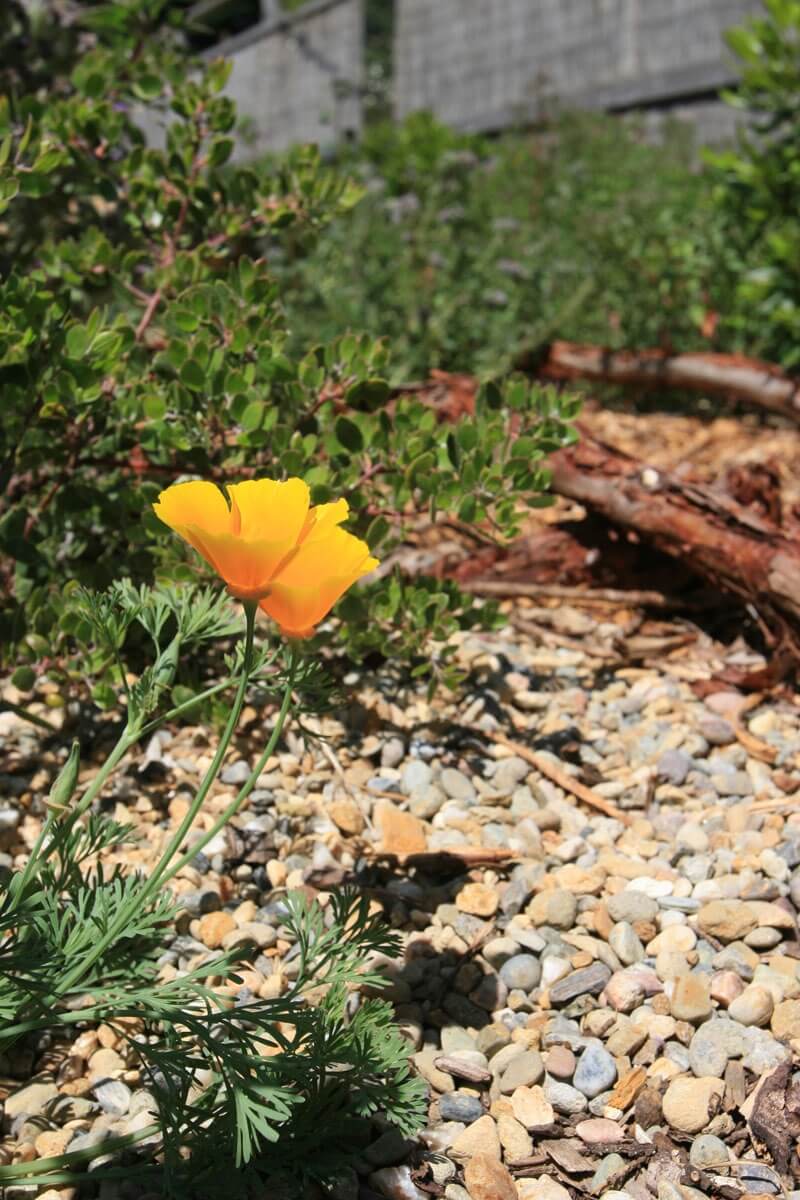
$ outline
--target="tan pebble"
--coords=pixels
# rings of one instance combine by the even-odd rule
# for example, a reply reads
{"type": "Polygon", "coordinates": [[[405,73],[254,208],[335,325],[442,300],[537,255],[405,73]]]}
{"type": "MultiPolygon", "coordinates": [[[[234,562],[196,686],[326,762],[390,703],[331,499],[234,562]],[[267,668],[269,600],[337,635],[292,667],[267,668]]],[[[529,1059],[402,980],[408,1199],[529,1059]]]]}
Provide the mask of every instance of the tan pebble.
{"type": "Polygon", "coordinates": [[[744,989],[744,985],[741,979],[735,972],[726,970],[717,972],[712,976],[710,990],[711,998],[723,1007],[727,1008],[730,1004],[744,989]]]}
{"type": "Polygon", "coordinates": [[[232,915],[237,926],[244,925],[256,920],[258,909],[254,901],[250,900],[246,900],[237,906],[232,915]]]}
{"type": "Polygon", "coordinates": [[[676,1019],[691,1022],[698,1022],[707,1018],[712,1010],[709,979],[705,976],[686,974],[675,980],[671,1000],[671,1013],[676,1019]]]}
{"type": "Polygon", "coordinates": [[[327,812],[333,822],[344,835],[355,836],[363,832],[365,825],[364,817],[358,805],[352,799],[338,799],[329,804],[327,812]]]}
{"type": "Polygon", "coordinates": [[[524,1178],[517,1181],[517,1192],[518,1200],[570,1200],[570,1192],[561,1184],[547,1175],[543,1175],[538,1178],[524,1178]]]}
{"type": "Polygon", "coordinates": [[[604,902],[602,902],[593,910],[594,926],[595,932],[607,942],[614,924],[609,915],[608,910],[604,902]]]}
{"type": "Polygon", "coordinates": [[[599,895],[607,878],[607,872],[600,865],[589,868],[583,868],[573,864],[569,864],[555,871],[554,877],[558,886],[565,890],[571,891],[573,895],[599,895]]]}
{"type": "Polygon", "coordinates": [[[89,1072],[89,1079],[94,1081],[104,1078],[118,1078],[126,1069],[125,1061],[117,1051],[112,1049],[99,1049],[91,1057],[88,1062],[89,1072]]]}
{"type": "Polygon", "coordinates": [[[88,1093],[93,1088],[93,1080],[87,1077],[65,1082],[60,1085],[60,1091],[64,1094],[71,1096],[82,1096],[88,1093]]]}
{"type": "Polygon", "coordinates": [[[454,1157],[463,1158],[470,1158],[476,1154],[484,1154],[498,1160],[501,1158],[501,1147],[496,1125],[492,1117],[486,1114],[465,1128],[455,1139],[450,1148],[450,1152],[454,1157]]]}
{"type": "Polygon", "coordinates": [[[777,903],[762,901],[750,901],[749,906],[756,916],[758,926],[777,929],[794,930],[795,924],[792,914],[777,903]]]}
{"type": "Polygon", "coordinates": [[[14,1151],[13,1158],[13,1163],[21,1163],[30,1162],[37,1158],[37,1152],[34,1145],[28,1142],[18,1143],[14,1151]]]}
{"type": "Polygon", "coordinates": [[[771,1029],[774,1035],[781,1040],[792,1040],[800,1039],[800,1000],[787,1000],[776,1005],[771,1020],[771,1029]]]}
{"type": "Polygon", "coordinates": [[[724,1092],[724,1084],[722,1080],[708,1076],[696,1078],[681,1076],[671,1081],[663,1097],[663,1115],[667,1122],[674,1128],[686,1133],[697,1133],[704,1129],[713,1115],[717,1110],[724,1092]]]}
{"type": "Polygon", "coordinates": [[[263,999],[276,999],[285,991],[288,984],[285,976],[282,973],[278,972],[267,977],[259,990],[259,997],[263,999]]]}
{"type": "Polygon", "coordinates": [[[555,1119],[555,1112],[552,1105],[546,1098],[543,1090],[540,1085],[517,1087],[510,1098],[515,1118],[528,1130],[545,1129],[552,1125],[555,1119]]]}
{"type": "Polygon", "coordinates": [[[648,1069],[648,1077],[661,1082],[671,1080],[681,1073],[681,1067],[674,1061],[665,1057],[658,1057],[651,1065],[648,1069]]]}
{"type": "Polygon", "coordinates": [[[533,1143],[530,1135],[524,1126],[512,1115],[500,1115],[497,1119],[498,1134],[503,1148],[505,1161],[512,1164],[517,1163],[531,1156],[533,1152],[533,1143]]]}
{"type": "Polygon", "coordinates": [[[42,1158],[63,1154],[73,1136],[73,1130],[61,1129],[43,1131],[35,1140],[34,1144],[38,1156],[42,1158]]]}
{"type": "Polygon", "coordinates": [[[456,907],[462,912],[481,917],[489,917],[495,914],[499,906],[499,897],[496,890],[482,883],[468,883],[460,890],[455,899],[456,907]]]}
{"type": "Polygon", "coordinates": [[[755,928],[758,922],[756,915],[751,905],[742,901],[732,899],[730,900],[713,900],[703,905],[697,913],[697,924],[702,932],[713,936],[724,942],[735,941],[745,936],[755,928]]]}
{"type": "Polygon", "coordinates": [[[235,928],[235,922],[231,913],[224,911],[217,911],[205,914],[198,920],[197,937],[208,949],[218,949],[222,944],[224,937],[235,928]]]}
{"type": "Polygon", "coordinates": [[[290,889],[301,888],[303,885],[304,880],[303,869],[299,867],[289,872],[286,879],[286,887],[290,889]]]}
{"type": "Polygon", "coordinates": [[[471,1200],[517,1200],[517,1190],[513,1179],[507,1168],[491,1153],[480,1152],[472,1156],[465,1169],[464,1178],[467,1190],[471,1200]]]}
{"type": "Polygon", "coordinates": [[[729,1006],[728,1011],[731,1018],[747,1026],[765,1026],[769,1021],[774,1011],[774,1002],[772,993],[765,987],[755,984],[750,984],[729,1006]]]}
{"type": "Polygon", "coordinates": [[[278,888],[283,886],[286,881],[288,872],[284,863],[277,859],[272,859],[266,865],[266,873],[270,883],[273,888],[278,888]]]}
{"type": "Polygon", "coordinates": [[[424,853],[427,848],[427,835],[425,826],[422,821],[410,813],[401,811],[392,803],[383,801],[376,807],[375,818],[381,841],[381,849],[386,853],[402,855],[424,853]]]}
{"type": "Polygon", "coordinates": [[[672,925],[665,929],[648,943],[646,948],[648,956],[655,956],[664,951],[678,952],[684,954],[694,949],[697,942],[697,934],[687,925],[672,925]]]}
{"type": "Polygon", "coordinates": [[[72,1044],[70,1048],[70,1053],[77,1056],[87,1059],[98,1049],[100,1043],[96,1032],[92,1031],[86,1031],[78,1036],[72,1044]]]}
{"type": "Polygon", "coordinates": [[[623,1136],[620,1125],[616,1122],[606,1118],[589,1118],[578,1123],[575,1132],[587,1145],[600,1145],[613,1144],[620,1141],[623,1136]]]}
{"type": "Polygon", "coordinates": [[[97,1035],[100,1046],[104,1048],[115,1049],[120,1042],[120,1038],[117,1032],[107,1024],[101,1024],[97,1030],[97,1035]]]}

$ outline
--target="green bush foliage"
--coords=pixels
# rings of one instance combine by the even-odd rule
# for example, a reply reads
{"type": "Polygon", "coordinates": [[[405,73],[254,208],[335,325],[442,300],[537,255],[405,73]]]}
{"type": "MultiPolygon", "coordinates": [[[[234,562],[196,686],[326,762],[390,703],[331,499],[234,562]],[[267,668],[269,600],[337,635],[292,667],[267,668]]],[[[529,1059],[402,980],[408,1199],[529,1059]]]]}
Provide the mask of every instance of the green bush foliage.
{"type": "Polygon", "coordinates": [[[796,0],[764,0],[764,14],[729,32],[727,41],[739,59],[742,74],[740,87],[726,98],[748,117],[737,147],[711,159],[719,174],[718,202],[731,238],[746,266],[737,282],[737,323],[751,345],[767,357],[793,368],[800,364],[800,210],[797,201],[800,184],[800,3],[796,0]]]}
{"type": "Polygon", "coordinates": [[[589,114],[565,114],[544,131],[508,134],[496,139],[458,134],[421,112],[397,126],[385,122],[368,129],[362,143],[345,161],[365,187],[366,197],[349,214],[329,224],[310,254],[277,263],[294,345],[300,350],[316,337],[336,338],[347,326],[388,336],[394,380],[423,379],[431,368],[492,374],[509,370],[518,356],[555,336],[608,344],[691,348],[704,346],[703,321],[710,307],[726,314],[736,264],[710,178],[692,168],[692,147],[684,129],[668,128],[663,146],[647,143],[637,122],[589,114]]]}
{"type": "MultiPolygon", "coordinates": [[[[520,383],[484,389],[475,412],[449,429],[414,397],[390,401],[388,347],[356,322],[292,345],[275,262],[301,260],[332,221],[349,212],[364,191],[346,172],[322,166],[315,150],[302,147],[268,167],[234,166],[236,109],[223,93],[227,64],[190,62],[163,16],[164,0],[77,6],[65,28],[63,4],[42,11],[34,38],[35,69],[12,70],[0,108],[0,216],[4,230],[0,292],[0,382],[5,402],[0,444],[0,549],[5,573],[0,638],[32,661],[46,651],[55,670],[71,630],[61,597],[67,580],[100,587],[121,576],[195,578],[198,568],[160,530],[149,508],[161,487],[186,474],[230,482],[249,475],[306,477],[315,503],[346,495],[353,529],[384,559],[420,517],[484,520],[501,539],[518,529],[520,506],[539,503],[548,479],[543,454],[569,440],[576,404],[520,383]],[[44,48],[51,40],[61,48],[48,74],[44,48]]],[[[396,571],[350,598],[341,632],[349,654],[398,654],[441,676],[447,652],[432,649],[457,627],[492,618],[449,586],[407,580],[396,571]]],[[[332,265],[331,283],[345,291],[347,263],[332,265]]]]}

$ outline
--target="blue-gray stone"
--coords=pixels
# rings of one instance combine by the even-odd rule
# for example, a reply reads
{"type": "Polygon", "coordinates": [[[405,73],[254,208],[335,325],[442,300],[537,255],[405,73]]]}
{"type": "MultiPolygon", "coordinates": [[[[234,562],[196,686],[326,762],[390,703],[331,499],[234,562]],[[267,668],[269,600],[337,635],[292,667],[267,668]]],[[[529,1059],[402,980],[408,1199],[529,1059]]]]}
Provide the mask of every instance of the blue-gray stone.
{"type": "Polygon", "coordinates": [[[599,1043],[590,1043],[583,1052],[579,1060],[573,1079],[574,1086],[587,1098],[591,1099],[613,1086],[617,1078],[617,1069],[615,1061],[611,1054],[599,1043]]]}
{"type": "Polygon", "coordinates": [[[511,989],[519,989],[525,992],[529,992],[539,984],[541,977],[541,968],[539,960],[531,954],[517,954],[508,959],[501,967],[499,973],[501,979],[506,986],[511,989]]]}
{"type": "Polygon", "coordinates": [[[441,1095],[439,1102],[439,1110],[442,1119],[458,1121],[469,1124],[477,1120],[484,1115],[485,1109],[479,1098],[464,1092],[454,1091],[441,1095]]]}

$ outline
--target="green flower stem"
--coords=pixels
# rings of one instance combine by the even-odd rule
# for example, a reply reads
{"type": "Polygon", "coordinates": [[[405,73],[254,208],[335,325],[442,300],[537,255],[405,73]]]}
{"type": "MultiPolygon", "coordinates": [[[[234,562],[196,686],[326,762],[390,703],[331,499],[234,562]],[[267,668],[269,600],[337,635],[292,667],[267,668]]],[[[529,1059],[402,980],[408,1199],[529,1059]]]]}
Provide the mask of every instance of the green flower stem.
{"type": "MultiPolygon", "coordinates": [[[[108,1139],[97,1145],[78,1151],[40,1159],[33,1163],[27,1162],[0,1167],[0,1185],[20,1180],[20,1178],[47,1176],[54,1171],[60,1171],[85,1164],[98,1156],[122,1151],[146,1139],[161,1134],[161,1129],[158,1123],[154,1122],[142,1129],[130,1134],[108,1139]]],[[[40,1182],[52,1182],[48,1177],[40,1182]]]]}
{"type": "Polygon", "coordinates": [[[162,884],[172,879],[218,833],[239,810],[255,786],[281,735],[290,708],[293,685],[299,660],[299,651],[297,645],[293,644],[291,654],[289,672],[279,712],[269,739],[258,761],[234,800],[221,814],[199,841],[167,870],[161,877],[162,884]]]}
{"type": "Polygon", "coordinates": [[[72,989],[126,928],[133,915],[133,903],[137,911],[146,905],[161,885],[163,877],[174,855],[179,851],[217,776],[240,717],[244,702],[252,660],[256,606],[252,601],[244,604],[246,619],[245,649],[239,685],[229,718],[212,761],[193,801],[178,829],[163,852],[157,865],[144,887],[135,896],[131,904],[123,906],[104,934],[93,947],[61,980],[51,998],[55,999],[72,989]]]}

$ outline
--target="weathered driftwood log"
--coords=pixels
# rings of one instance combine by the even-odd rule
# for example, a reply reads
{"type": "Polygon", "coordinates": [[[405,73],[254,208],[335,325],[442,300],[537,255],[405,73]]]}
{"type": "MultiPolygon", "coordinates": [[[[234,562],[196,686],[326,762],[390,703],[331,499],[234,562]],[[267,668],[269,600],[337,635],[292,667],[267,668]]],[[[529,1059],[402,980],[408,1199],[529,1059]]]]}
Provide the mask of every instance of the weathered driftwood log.
{"type": "Polygon", "coordinates": [[[743,598],[755,607],[776,644],[789,645],[796,660],[800,658],[800,541],[797,536],[735,502],[722,491],[687,482],[626,455],[592,437],[583,427],[579,443],[550,457],[554,490],[591,508],[621,528],[632,531],[683,562],[717,586],[743,598]]]}
{"type": "Polygon", "coordinates": [[[712,353],[691,353],[671,355],[659,350],[613,351],[596,346],[554,340],[537,366],[538,375],[550,379],[582,379],[621,385],[634,385],[647,388],[675,388],[725,396],[768,409],[800,423],[800,380],[789,377],[777,366],[739,355],[712,353]]]}

